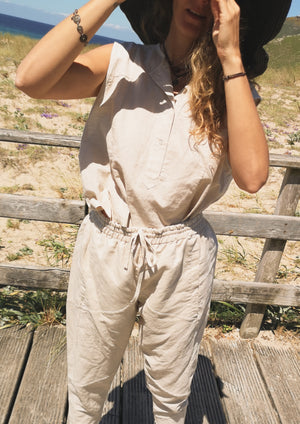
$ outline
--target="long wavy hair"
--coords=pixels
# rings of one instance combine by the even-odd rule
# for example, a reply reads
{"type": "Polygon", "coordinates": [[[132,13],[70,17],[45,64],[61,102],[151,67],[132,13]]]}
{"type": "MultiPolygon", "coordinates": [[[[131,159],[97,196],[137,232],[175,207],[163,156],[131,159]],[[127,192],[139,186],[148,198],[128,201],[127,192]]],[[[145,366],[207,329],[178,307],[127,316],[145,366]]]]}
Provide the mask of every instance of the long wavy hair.
{"type": "Polygon", "coordinates": [[[212,152],[217,155],[221,155],[225,148],[225,140],[222,134],[222,129],[224,129],[226,112],[224,85],[222,78],[222,68],[213,42],[211,33],[207,33],[205,37],[195,43],[190,56],[189,65],[191,70],[190,91],[190,107],[193,126],[191,133],[194,137],[196,145],[207,138],[212,152]]]}
{"type": "MultiPolygon", "coordinates": [[[[206,36],[195,42],[187,63],[191,71],[190,84],[190,107],[193,124],[191,132],[196,146],[207,138],[212,152],[217,155],[221,155],[224,151],[225,147],[225,141],[222,132],[226,111],[224,87],[222,79],[222,70],[212,38],[211,32],[208,32],[206,36]]],[[[155,0],[148,3],[149,10],[144,14],[142,23],[143,39],[146,43],[151,43],[155,42],[163,43],[167,37],[172,17],[172,0],[155,0]],[[147,35],[151,33],[151,39],[147,35]]]]}

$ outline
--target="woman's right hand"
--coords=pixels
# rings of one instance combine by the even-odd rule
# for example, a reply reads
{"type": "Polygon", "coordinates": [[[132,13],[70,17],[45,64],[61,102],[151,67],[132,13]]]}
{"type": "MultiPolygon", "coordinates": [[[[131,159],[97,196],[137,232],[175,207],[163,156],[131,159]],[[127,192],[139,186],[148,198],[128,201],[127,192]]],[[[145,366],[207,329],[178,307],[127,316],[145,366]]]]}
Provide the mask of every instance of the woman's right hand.
{"type": "MultiPolygon", "coordinates": [[[[17,70],[15,86],[33,98],[61,99],[82,98],[96,96],[106,75],[111,55],[112,45],[105,45],[94,49],[84,54],[80,54],[85,44],[79,41],[80,35],[77,30],[77,26],[72,19],[72,13],[67,18],[57,25],[42,38],[28,54],[21,63],[17,70]]],[[[90,40],[116,7],[126,0],[91,0],[78,10],[81,20],[80,24],[83,28],[83,31],[90,40]]]]}
{"type": "MultiPolygon", "coordinates": [[[[237,62],[241,63],[241,58],[239,38],[240,14],[240,9],[235,0],[211,0],[211,8],[214,18],[213,32],[212,33],[217,52],[223,68],[229,63],[229,66],[232,61],[235,66],[237,62]]],[[[224,71],[226,73],[225,68],[224,71]]]]}

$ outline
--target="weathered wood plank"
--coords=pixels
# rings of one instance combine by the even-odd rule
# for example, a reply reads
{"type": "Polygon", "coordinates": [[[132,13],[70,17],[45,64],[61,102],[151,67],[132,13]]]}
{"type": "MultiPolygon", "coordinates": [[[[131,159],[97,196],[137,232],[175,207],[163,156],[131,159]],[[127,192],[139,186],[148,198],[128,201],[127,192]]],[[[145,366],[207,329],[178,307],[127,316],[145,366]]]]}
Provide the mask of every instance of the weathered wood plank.
{"type": "Polygon", "coordinates": [[[247,342],[238,340],[218,339],[220,340],[210,339],[209,341],[211,346],[212,356],[218,378],[220,379],[221,397],[228,423],[233,424],[279,424],[280,420],[277,412],[274,408],[270,400],[262,378],[256,365],[252,350],[247,342]]]}
{"type": "Polygon", "coordinates": [[[205,211],[203,214],[212,226],[217,235],[240,236],[262,238],[274,238],[286,240],[300,240],[300,219],[297,217],[292,217],[272,215],[252,214],[205,211]]]}
{"type": "Polygon", "coordinates": [[[300,156],[279,154],[272,154],[274,153],[270,154],[270,166],[279,167],[284,167],[289,168],[300,169],[300,156]]]}
{"type": "Polygon", "coordinates": [[[26,423],[35,424],[48,424],[50,423],[61,424],[65,422],[65,418],[67,399],[67,377],[65,329],[58,327],[39,327],[35,332],[31,351],[12,413],[9,423],[14,424],[26,423]]]}
{"type": "MultiPolygon", "coordinates": [[[[274,237],[266,240],[262,254],[255,277],[255,281],[273,282],[277,273],[285,246],[286,242],[277,237],[274,237]]],[[[279,196],[276,203],[275,214],[280,215],[294,215],[300,198],[300,174],[299,170],[288,168],[286,171],[281,187],[279,196]]],[[[258,335],[263,319],[265,311],[265,306],[256,304],[248,304],[246,310],[245,316],[240,329],[240,334],[242,338],[254,338],[258,335]]]]}
{"type": "MultiPolygon", "coordinates": [[[[215,212],[211,211],[205,211],[204,216],[210,223],[217,234],[222,235],[254,237],[265,238],[274,238],[286,240],[300,240],[300,219],[297,217],[291,217],[271,215],[215,212]]],[[[79,224],[83,219],[86,213],[85,201],[43,198],[29,196],[6,194],[0,194],[0,216],[10,218],[35,220],[51,222],[55,222],[79,224]]]]}
{"type": "Polygon", "coordinates": [[[150,393],[146,387],[145,378],[143,368],[144,361],[139,349],[138,342],[138,338],[132,336],[129,341],[129,343],[124,355],[123,362],[123,405],[122,424],[131,424],[136,423],[153,424],[152,399],[150,393]]]}
{"type": "Polygon", "coordinates": [[[32,342],[33,332],[28,328],[23,328],[20,326],[15,326],[13,327],[0,330],[0,400],[0,424],[6,424],[8,422],[14,402],[23,373],[32,342]]]}
{"type": "Polygon", "coordinates": [[[186,424],[194,424],[198,423],[205,424],[226,424],[226,418],[223,410],[215,377],[212,363],[210,359],[209,345],[208,342],[203,340],[200,349],[198,359],[197,368],[192,382],[191,393],[188,406],[186,420],[186,424]]]}
{"type": "Polygon", "coordinates": [[[216,301],[226,301],[236,303],[251,303],[276,305],[287,306],[300,306],[300,285],[277,284],[258,282],[230,281],[220,280],[214,279],[212,300],[216,301]]]}
{"type": "Polygon", "coordinates": [[[85,215],[85,202],[83,201],[61,199],[41,198],[36,198],[32,196],[15,195],[7,194],[0,194],[0,216],[18,219],[26,219],[51,222],[57,222],[71,224],[79,224],[83,219],[85,215]]]}
{"type": "Polygon", "coordinates": [[[8,285],[35,289],[40,288],[66,291],[67,289],[69,277],[69,271],[67,270],[56,268],[48,268],[44,267],[4,264],[0,264],[0,286],[4,286],[8,285]]]}
{"type": "Polygon", "coordinates": [[[70,136],[51,134],[46,134],[35,132],[22,131],[16,130],[0,129],[0,142],[3,141],[16,143],[45,145],[57,147],[65,147],[80,148],[80,138],[75,136],[70,136]]]}
{"type": "MultiPolygon", "coordinates": [[[[18,130],[0,129],[0,142],[3,141],[16,143],[33,144],[47,145],[52,146],[65,147],[69,147],[80,148],[80,137],[74,136],[57,135],[51,134],[46,134],[35,132],[22,131],[18,130]]],[[[300,168],[300,160],[299,156],[295,156],[276,154],[271,153],[270,156],[270,165],[272,166],[281,167],[300,168]]]]}
{"type": "MultiPolygon", "coordinates": [[[[246,303],[253,302],[264,305],[268,304],[286,306],[300,306],[300,285],[275,284],[258,282],[232,281],[221,280],[215,279],[213,285],[212,301],[228,301],[236,303],[246,303]]],[[[31,288],[35,289],[39,288],[44,289],[46,288],[61,291],[66,291],[68,286],[69,274],[68,270],[56,268],[47,268],[32,266],[5,264],[0,264],[0,286],[5,286],[9,285],[18,287],[31,288]]]]}
{"type": "Polygon", "coordinates": [[[261,343],[253,342],[257,360],[271,396],[278,412],[279,412],[280,418],[282,424],[299,424],[300,416],[300,377],[299,356],[296,351],[290,347],[284,346],[277,347],[269,343],[261,343]]]}

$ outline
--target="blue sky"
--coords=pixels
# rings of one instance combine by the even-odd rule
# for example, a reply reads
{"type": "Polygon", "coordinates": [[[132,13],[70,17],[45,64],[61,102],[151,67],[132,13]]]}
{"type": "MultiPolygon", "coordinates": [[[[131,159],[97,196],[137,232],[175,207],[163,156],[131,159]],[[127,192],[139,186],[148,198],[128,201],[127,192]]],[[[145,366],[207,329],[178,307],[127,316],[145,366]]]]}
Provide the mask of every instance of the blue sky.
{"type": "MultiPolygon", "coordinates": [[[[75,2],[71,0],[0,0],[0,13],[2,13],[52,24],[56,24],[57,23],[66,16],[73,12],[76,6],[78,8],[86,1],[78,0],[75,2]]],[[[137,41],[138,39],[134,32],[131,30],[130,25],[125,16],[118,7],[97,34],[128,41],[137,41]]],[[[300,15],[300,0],[292,0],[292,5],[288,16],[295,16],[300,15]]]]}
{"type": "MultiPolygon", "coordinates": [[[[0,0],[0,13],[1,13],[47,23],[51,24],[55,24],[73,12],[75,8],[78,8],[87,1],[81,0],[28,0],[0,0]]],[[[97,34],[128,41],[136,41],[139,39],[132,30],[128,21],[119,8],[114,11],[97,34]]]]}

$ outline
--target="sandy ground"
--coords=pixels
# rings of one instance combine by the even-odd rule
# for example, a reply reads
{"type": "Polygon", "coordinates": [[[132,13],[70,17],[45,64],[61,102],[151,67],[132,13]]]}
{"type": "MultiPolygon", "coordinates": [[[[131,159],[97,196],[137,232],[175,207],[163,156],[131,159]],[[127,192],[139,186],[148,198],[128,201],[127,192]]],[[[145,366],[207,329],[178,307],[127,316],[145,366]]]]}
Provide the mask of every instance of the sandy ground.
{"type": "MultiPolygon", "coordinates": [[[[1,173],[0,192],[46,197],[77,199],[81,198],[81,186],[78,165],[78,150],[74,149],[28,146],[11,143],[0,143],[0,161],[1,173]]],[[[92,106],[92,100],[74,101],[39,101],[31,99],[13,87],[15,67],[11,65],[0,70],[1,93],[0,104],[0,128],[12,128],[58,134],[81,135],[85,121],[92,106]]],[[[13,220],[0,217],[0,261],[22,264],[31,264],[69,267],[71,262],[70,255],[73,248],[77,230],[77,226],[13,220]]],[[[216,277],[222,279],[245,279],[250,281],[254,279],[255,271],[265,240],[228,237],[219,237],[219,252],[216,277]]],[[[268,89],[261,89],[261,96],[271,104],[286,99],[282,107],[282,121],[281,126],[271,120],[267,113],[259,109],[269,142],[271,152],[292,155],[299,155],[299,142],[291,146],[288,142],[289,136],[300,130],[300,116],[291,118],[289,111],[299,99],[299,90],[272,90],[268,89]]],[[[283,175],[285,170],[272,168],[267,185],[256,194],[249,194],[242,191],[233,183],[224,197],[211,206],[212,210],[273,214],[283,175]]],[[[282,259],[277,279],[279,283],[299,283],[300,252],[299,243],[288,242],[282,259]]]]}

